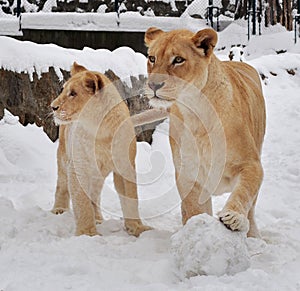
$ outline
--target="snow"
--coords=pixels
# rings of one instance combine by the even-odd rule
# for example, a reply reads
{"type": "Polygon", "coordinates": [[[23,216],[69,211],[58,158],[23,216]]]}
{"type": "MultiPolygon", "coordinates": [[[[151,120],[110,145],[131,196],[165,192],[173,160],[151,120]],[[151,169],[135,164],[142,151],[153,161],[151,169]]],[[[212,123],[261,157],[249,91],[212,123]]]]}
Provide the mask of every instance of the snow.
{"type": "Polygon", "coordinates": [[[244,52],[243,47],[239,46],[240,47],[235,46],[230,49],[230,60],[235,61],[240,61],[244,62],[245,60],[244,55],[243,57],[244,52]]]}
{"type": "MultiPolygon", "coordinates": [[[[21,20],[22,29],[39,29],[68,30],[91,31],[123,31],[144,32],[149,26],[158,26],[165,30],[171,30],[175,28],[185,28],[193,30],[198,30],[206,25],[204,20],[194,19],[187,15],[182,17],[146,17],[149,16],[155,16],[153,11],[150,8],[143,17],[139,12],[128,12],[120,14],[120,26],[117,25],[116,17],[116,13],[104,13],[107,7],[105,4],[101,5],[97,11],[99,13],[65,13],[50,13],[51,8],[57,1],[47,0],[42,10],[37,13],[22,13],[22,22],[21,20]]],[[[15,16],[8,15],[2,12],[0,15],[0,35],[20,35],[19,28],[19,19],[15,16]]],[[[127,8],[123,4],[123,8],[127,8]]]]}
{"type": "MultiPolygon", "coordinates": [[[[25,10],[25,12],[37,12],[38,8],[38,6],[29,2],[26,0],[22,0],[22,3],[25,10]]],[[[55,1],[51,0],[47,0],[46,2],[50,1],[53,2],[55,1]]]]}
{"type": "Polygon", "coordinates": [[[184,227],[171,237],[171,253],[175,267],[175,271],[180,279],[188,278],[199,275],[212,275],[219,276],[227,274],[232,275],[247,270],[250,266],[250,258],[246,244],[246,232],[233,232],[225,227],[218,219],[206,214],[201,214],[190,219],[184,227]]]}
{"type": "MultiPolygon", "coordinates": [[[[250,259],[250,267],[233,275],[218,275],[219,268],[224,272],[224,265],[220,264],[226,256],[227,246],[216,231],[218,239],[214,245],[216,252],[207,252],[212,257],[219,252],[216,266],[207,262],[204,266],[212,266],[212,275],[200,275],[182,279],[178,278],[178,270],[172,258],[171,242],[188,228],[182,228],[179,197],[175,185],[174,170],[168,140],[168,121],[157,127],[152,147],[145,143],[138,143],[137,164],[141,215],[146,223],[156,229],[144,233],[138,238],[126,235],[120,217],[120,206],[110,175],[107,179],[102,194],[104,216],[106,220],[98,229],[102,236],[92,237],[74,237],[74,217],[71,211],[59,216],[49,213],[53,204],[56,181],[56,155],[57,143],[52,143],[41,129],[33,125],[22,127],[9,113],[0,124],[0,290],[152,290],[300,290],[300,195],[300,154],[299,150],[300,138],[300,46],[293,44],[293,35],[276,27],[260,37],[252,37],[249,44],[240,42],[242,30],[236,25],[220,33],[217,54],[222,59],[227,59],[232,44],[246,44],[245,60],[254,66],[266,77],[262,83],[267,107],[267,129],[262,158],[265,175],[256,207],[256,216],[262,239],[246,238],[245,243],[250,259]],[[279,49],[288,51],[280,55],[275,52],[279,49]]],[[[54,66],[58,69],[67,69],[74,60],[92,69],[104,70],[110,67],[124,78],[132,74],[145,73],[145,57],[127,48],[121,48],[115,51],[85,49],[81,51],[64,49],[53,45],[39,45],[28,42],[19,42],[6,37],[0,37],[0,66],[6,69],[33,73],[48,70],[49,66],[54,66]]],[[[213,199],[214,213],[222,208],[228,194],[213,199]]],[[[206,245],[214,241],[213,236],[209,234],[198,242],[206,245]]],[[[200,219],[208,224],[211,219],[204,216],[195,218],[196,223],[200,219]]],[[[202,233],[195,228],[194,238],[202,233]]],[[[197,253],[201,249],[191,248],[197,253]]],[[[191,267],[190,262],[184,268],[191,267]]]]}
{"type": "Polygon", "coordinates": [[[55,0],[47,0],[44,5],[42,10],[40,11],[45,12],[51,12],[53,7],[57,7],[57,1],[55,0]]]}
{"type": "Polygon", "coordinates": [[[0,35],[22,35],[22,33],[23,32],[19,31],[19,20],[18,18],[11,15],[5,14],[0,8],[0,35]]]}
{"type": "Polygon", "coordinates": [[[130,84],[130,79],[126,80],[126,77],[142,75],[146,75],[146,67],[145,58],[142,54],[136,53],[131,49],[127,47],[120,47],[112,52],[105,49],[99,49],[95,50],[87,47],[82,50],[66,49],[52,44],[42,45],[29,42],[21,42],[8,37],[0,36],[0,67],[9,70],[14,71],[19,73],[24,72],[29,74],[31,80],[35,72],[40,77],[42,73],[49,71],[49,67],[54,67],[59,78],[62,79],[61,69],[65,70],[69,70],[74,61],[75,61],[87,67],[91,70],[95,70],[103,73],[110,68],[118,76],[126,81],[130,84]],[[118,65],[122,62],[123,66],[118,65]],[[33,50],[36,53],[32,54],[33,50]]]}
{"type": "Polygon", "coordinates": [[[97,10],[97,13],[105,13],[106,9],[108,8],[106,4],[103,4],[99,6],[97,10]]]}
{"type": "Polygon", "coordinates": [[[117,25],[116,20],[116,13],[46,13],[26,13],[22,14],[22,29],[56,29],[60,30],[62,27],[66,30],[81,30],[98,31],[125,31],[144,32],[149,26],[158,26],[165,30],[171,30],[177,28],[186,28],[194,30],[198,30],[206,25],[204,20],[195,19],[188,16],[178,18],[176,17],[147,17],[143,16],[138,12],[128,12],[120,14],[120,26],[117,25]]]}

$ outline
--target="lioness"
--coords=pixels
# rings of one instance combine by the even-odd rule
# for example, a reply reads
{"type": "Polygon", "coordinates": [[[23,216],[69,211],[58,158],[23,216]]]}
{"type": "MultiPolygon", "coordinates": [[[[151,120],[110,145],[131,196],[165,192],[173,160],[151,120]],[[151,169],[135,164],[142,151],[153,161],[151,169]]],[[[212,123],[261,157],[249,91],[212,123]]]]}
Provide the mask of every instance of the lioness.
{"type": "Polygon", "coordinates": [[[60,127],[60,135],[57,159],[58,165],[58,178],[54,206],[52,211],[57,214],[63,212],[69,208],[69,195],[71,196],[76,222],[76,235],[86,234],[91,236],[97,234],[96,227],[96,222],[100,223],[103,219],[99,207],[99,196],[105,179],[110,172],[114,172],[114,183],[120,198],[123,213],[125,220],[125,226],[128,233],[137,236],[142,232],[150,229],[150,227],[143,225],[139,217],[135,167],[136,143],[134,128],[129,116],[129,111],[116,89],[104,75],[97,72],[89,71],[84,67],[74,63],[71,70],[71,77],[64,85],[63,91],[51,104],[55,121],[60,127]]]}
{"type": "Polygon", "coordinates": [[[254,211],[258,193],[263,177],[263,171],[260,159],[262,145],[265,132],[265,106],[259,77],[255,69],[245,63],[235,62],[222,62],[214,55],[213,51],[217,41],[217,33],[211,29],[200,30],[195,34],[187,30],[175,30],[167,33],[153,26],[145,32],[145,42],[148,47],[148,89],[147,93],[151,106],[159,108],[167,108],[170,113],[170,141],[175,168],[176,182],[182,201],[182,218],[184,225],[190,217],[202,213],[212,214],[211,200],[210,195],[232,192],[222,211],[218,214],[221,221],[231,230],[247,231],[249,236],[258,236],[259,234],[254,218],[254,211]]]}

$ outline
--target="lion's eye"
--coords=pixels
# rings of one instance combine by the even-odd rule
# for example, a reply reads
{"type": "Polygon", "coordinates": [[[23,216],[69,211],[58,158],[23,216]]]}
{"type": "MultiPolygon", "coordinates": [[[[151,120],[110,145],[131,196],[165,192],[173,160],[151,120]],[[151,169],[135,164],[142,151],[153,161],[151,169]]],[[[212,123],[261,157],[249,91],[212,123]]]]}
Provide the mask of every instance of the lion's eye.
{"type": "Polygon", "coordinates": [[[77,93],[73,90],[72,89],[69,95],[71,97],[76,97],[77,95],[77,93]]]}
{"type": "Polygon", "coordinates": [[[176,64],[180,64],[184,62],[185,60],[185,59],[179,56],[178,56],[174,58],[173,62],[174,66],[176,64]]]}
{"type": "Polygon", "coordinates": [[[148,58],[150,62],[151,63],[155,63],[156,58],[153,56],[149,56],[148,58]]]}

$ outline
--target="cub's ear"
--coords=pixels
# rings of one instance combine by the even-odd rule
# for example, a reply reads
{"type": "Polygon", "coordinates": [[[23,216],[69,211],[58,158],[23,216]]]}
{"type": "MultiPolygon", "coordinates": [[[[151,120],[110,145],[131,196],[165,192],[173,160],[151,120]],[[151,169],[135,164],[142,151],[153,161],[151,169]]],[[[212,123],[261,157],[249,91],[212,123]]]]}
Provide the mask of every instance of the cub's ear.
{"type": "Polygon", "coordinates": [[[85,87],[90,93],[95,94],[96,92],[104,87],[104,83],[100,74],[99,73],[87,71],[85,75],[84,73],[83,79],[83,83],[85,87]]]}
{"type": "Polygon", "coordinates": [[[71,76],[72,76],[80,72],[88,70],[86,68],[80,65],[75,62],[74,62],[71,68],[71,76]]]}
{"type": "Polygon", "coordinates": [[[160,35],[164,33],[165,32],[155,27],[150,27],[145,33],[144,40],[147,47],[149,47],[149,46],[153,40],[154,40],[160,35]]]}
{"type": "Polygon", "coordinates": [[[197,48],[200,48],[204,50],[205,55],[209,57],[212,53],[214,48],[216,45],[218,38],[217,33],[212,29],[205,29],[197,32],[192,38],[192,40],[197,48]]]}

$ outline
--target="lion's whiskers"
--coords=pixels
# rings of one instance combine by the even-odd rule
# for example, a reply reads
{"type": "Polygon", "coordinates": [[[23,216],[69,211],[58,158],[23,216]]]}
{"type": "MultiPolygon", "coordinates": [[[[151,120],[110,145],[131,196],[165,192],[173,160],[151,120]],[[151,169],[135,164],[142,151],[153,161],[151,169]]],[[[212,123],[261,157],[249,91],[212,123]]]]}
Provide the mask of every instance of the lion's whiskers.
{"type": "Polygon", "coordinates": [[[45,115],[44,119],[45,121],[49,119],[50,118],[52,118],[53,120],[54,112],[52,111],[50,112],[49,112],[46,114],[45,115]]]}

